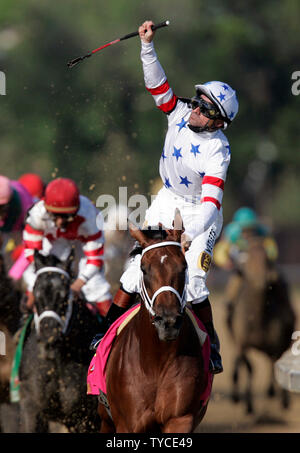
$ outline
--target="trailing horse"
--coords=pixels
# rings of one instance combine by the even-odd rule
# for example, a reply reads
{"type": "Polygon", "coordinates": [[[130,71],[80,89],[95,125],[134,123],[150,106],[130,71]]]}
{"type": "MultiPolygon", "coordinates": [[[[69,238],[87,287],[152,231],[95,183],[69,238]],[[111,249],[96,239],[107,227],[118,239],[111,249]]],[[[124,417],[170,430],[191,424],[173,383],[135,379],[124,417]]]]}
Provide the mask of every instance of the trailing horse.
{"type": "MultiPolygon", "coordinates": [[[[273,396],[275,391],[274,364],[290,345],[295,323],[295,316],[290,301],[287,284],[275,269],[270,267],[262,240],[258,238],[250,238],[248,248],[242,268],[242,283],[238,294],[233,304],[234,308],[227,321],[228,328],[238,350],[234,364],[232,378],[233,383],[232,398],[234,402],[238,402],[240,398],[238,386],[240,365],[245,365],[248,375],[245,399],[248,413],[253,412],[252,381],[253,368],[247,354],[249,350],[254,349],[258,350],[265,354],[269,359],[271,367],[270,372],[270,384],[268,390],[268,396],[273,396]]],[[[289,397],[286,390],[282,390],[282,407],[288,407],[289,397]]]]}
{"type": "Polygon", "coordinates": [[[18,432],[18,424],[19,406],[15,403],[10,405],[9,392],[9,386],[12,362],[15,350],[15,344],[13,336],[17,332],[21,317],[21,313],[19,308],[21,297],[21,292],[15,286],[13,282],[7,275],[3,256],[0,253],[0,325],[1,339],[5,339],[4,349],[5,355],[0,354],[0,429],[4,432],[18,432]]]}
{"type": "MultiPolygon", "coordinates": [[[[134,309],[136,313],[115,339],[105,369],[106,375],[107,398],[112,419],[103,404],[99,403],[98,412],[102,419],[101,432],[136,433],[146,432],[189,433],[195,429],[202,419],[206,411],[212,383],[212,376],[209,371],[209,337],[204,333],[205,343],[200,342],[197,330],[194,326],[195,320],[185,305],[186,261],[180,245],[181,229],[164,230],[153,232],[140,230],[130,227],[130,234],[140,243],[136,253],[141,252],[141,304],[134,309]],[[208,356],[203,356],[204,343],[208,356]]],[[[96,356],[101,346],[100,342],[96,356]]]]}
{"type": "Polygon", "coordinates": [[[99,322],[87,307],[83,300],[73,300],[70,290],[70,272],[73,258],[71,254],[65,263],[60,262],[54,255],[44,256],[35,251],[35,262],[37,277],[34,288],[35,308],[34,322],[24,346],[20,368],[21,422],[22,432],[48,432],[48,421],[54,421],[64,424],[70,432],[94,432],[100,429],[100,421],[96,414],[97,402],[91,397],[86,394],[86,376],[88,367],[92,354],[89,350],[90,341],[99,329],[99,322]]]}

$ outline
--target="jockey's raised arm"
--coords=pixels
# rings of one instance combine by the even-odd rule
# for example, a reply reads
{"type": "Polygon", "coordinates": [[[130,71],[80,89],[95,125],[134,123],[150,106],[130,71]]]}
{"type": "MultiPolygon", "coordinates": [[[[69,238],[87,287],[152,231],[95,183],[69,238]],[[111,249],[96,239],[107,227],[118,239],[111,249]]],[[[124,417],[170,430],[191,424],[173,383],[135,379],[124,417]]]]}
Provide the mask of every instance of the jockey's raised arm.
{"type": "Polygon", "coordinates": [[[147,21],[139,29],[141,40],[141,58],[143,66],[145,86],[147,90],[151,93],[158,108],[166,114],[170,114],[174,109],[177,103],[178,99],[169,85],[166,75],[159,61],[152,42],[155,32],[151,29],[152,21],[147,21]],[[145,27],[147,27],[147,32],[145,32],[145,27]]]}

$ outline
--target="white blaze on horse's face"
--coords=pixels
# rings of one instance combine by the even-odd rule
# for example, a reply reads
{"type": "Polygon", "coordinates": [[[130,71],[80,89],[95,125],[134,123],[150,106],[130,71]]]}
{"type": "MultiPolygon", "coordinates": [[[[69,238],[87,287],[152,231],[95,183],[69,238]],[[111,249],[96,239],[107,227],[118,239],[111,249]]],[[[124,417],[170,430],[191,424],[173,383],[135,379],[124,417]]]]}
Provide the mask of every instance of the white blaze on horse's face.
{"type": "MultiPolygon", "coordinates": [[[[40,333],[40,327],[41,321],[45,318],[52,318],[56,320],[60,324],[62,329],[62,333],[65,334],[67,330],[70,319],[72,315],[73,309],[73,293],[70,291],[68,299],[68,306],[67,311],[63,320],[55,311],[51,310],[45,310],[38,314],[37,311],[34,314],[34,319],[36,331],[39,336],[40,333]]],[[[37,278],[41,274],[48,272],[58,273],[64,275],[69,281],[70,276],[67,272],[62,269],[55,267],[46,266],[46,267],[39,269],[36,273],[37,278]]]]}
{"type": "Polygon", "coordinates": [[[161,258],[161,264],[163,264],[165,259],[169,256],[166,255],[163,255],[161,258]]]}

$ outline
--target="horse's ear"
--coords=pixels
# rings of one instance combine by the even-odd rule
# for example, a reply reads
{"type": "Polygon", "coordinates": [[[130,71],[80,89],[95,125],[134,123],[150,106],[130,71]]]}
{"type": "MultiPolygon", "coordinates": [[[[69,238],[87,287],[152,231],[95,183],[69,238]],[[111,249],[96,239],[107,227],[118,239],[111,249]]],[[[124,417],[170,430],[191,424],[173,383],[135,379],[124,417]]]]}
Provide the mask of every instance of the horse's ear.
{"type": "Polygon", "coordinates": [[[185,230],[183,224],[183,220],[179,209],[177,208],[176,207],[175,214],[173,224],[173,226],[175,230],[181,231],[181,235],[185,230]]]}
{"type": "Polygon", "coordinates": [[[141,246],[144,247],[147,243],[147,238],[144,234],[133,222],[129,221],[128,220],[128,225],[130,234],[134,239],[138,241],[141,246]]]}
{"type": "Polygon", "coordinates": [[[34,251],[34,259],[35,269],[36,271],[43,267],[44,267],[43,254],[42,256],[36,248],[34,251]]]}
{"type": "Polygon", "coordinates": [[[167,229],[168,233],[169,238],[171,235],[175,241],[180,242],[180,239],[182,234],[185,230],[183,224],[183,220],[179,209],[177,208],[176,208],[174,216],[173,226],[173,230],[168,230],[167,229]]]}

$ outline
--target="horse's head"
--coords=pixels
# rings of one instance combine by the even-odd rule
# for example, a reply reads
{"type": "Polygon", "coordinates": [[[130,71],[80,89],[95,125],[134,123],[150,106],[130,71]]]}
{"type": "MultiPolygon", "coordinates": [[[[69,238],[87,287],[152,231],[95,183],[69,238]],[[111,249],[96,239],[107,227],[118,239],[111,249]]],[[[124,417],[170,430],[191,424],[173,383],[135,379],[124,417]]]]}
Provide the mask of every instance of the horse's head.
{"type": "Polygon", "coordinates": [[[151,314],[160,340],[167,341],[176,339],[178,335],[182,323],[185,300],[185,294],[186,272],[187,266],[184,255],[181,248],[180,241],[183,231],[182,220],[179,211],[175,213],[174,229],[170,230],[161,229],[141,230],[130,224],[130,233],[139,243],[142,249],[141,264],[141,295],[146,307],[151,314]]]}
{"type": "Polygon", "coordinates": [[[71,268],[74,255],[72,251],[66,261],[62,262],[53,255],[45,256],[41,255],[38,251],[35,251],[34,258],[36,272],[37,278],[33,290],[35,302],[35,315],[34,320],[39,341],[49,346],[61,339],[61,334],[66,332],[72,311],[73,302],[70,293],[71,268]]]}

